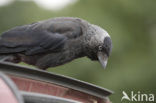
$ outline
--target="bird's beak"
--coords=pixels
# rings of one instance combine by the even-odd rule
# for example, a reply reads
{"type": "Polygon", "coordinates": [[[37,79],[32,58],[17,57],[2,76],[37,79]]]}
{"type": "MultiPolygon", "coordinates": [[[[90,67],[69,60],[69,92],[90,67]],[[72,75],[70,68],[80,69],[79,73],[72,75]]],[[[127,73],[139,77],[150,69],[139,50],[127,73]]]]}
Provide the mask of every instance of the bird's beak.
{"type": "Polygon", "coordinates": [[[98,52],[97,56],[98,56],[99,61],[105,70],[107,64],[108,56],[105,54],[101,52],[98,52]]]}

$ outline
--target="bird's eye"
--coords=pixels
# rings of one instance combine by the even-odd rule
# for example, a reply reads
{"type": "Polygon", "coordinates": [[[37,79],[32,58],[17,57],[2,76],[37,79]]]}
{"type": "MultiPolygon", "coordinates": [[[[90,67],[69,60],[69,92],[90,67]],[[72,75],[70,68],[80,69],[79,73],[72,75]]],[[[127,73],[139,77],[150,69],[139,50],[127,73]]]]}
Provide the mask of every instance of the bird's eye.
{"type": "Polygon", "coordinates": [[[99,51],[102,51],[102,46],[99,46],[98,50],[99,48],[99,51]]]}

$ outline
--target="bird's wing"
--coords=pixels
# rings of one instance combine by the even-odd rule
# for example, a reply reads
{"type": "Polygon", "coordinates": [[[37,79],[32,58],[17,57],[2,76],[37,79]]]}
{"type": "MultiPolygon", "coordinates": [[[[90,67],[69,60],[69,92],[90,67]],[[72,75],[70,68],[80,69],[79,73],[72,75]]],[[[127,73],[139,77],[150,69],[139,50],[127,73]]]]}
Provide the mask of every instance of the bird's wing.
{"type": "Polygon", "coordinates": [[[76,38],[82,35],[82,28],[83,28],[80,22],[81,21],[80,19],[64,18],[57,18],[55,19],[51,19],[44,21],[39,22],[36,26],[34,26],[35,29],[38,28],[41,30],[41,29],[44,30],[46,29],[47,30],[54,33],[59,33],[64,35],[70,39],[76,38]]]}
{"type": "Polygon", "coordinates": [[[64,47],[64,45],[68,39],[72,39],[77,37],[80,36],[81,32],[80,28],[76,23],[72,22],[63,22],[43,21],[45,22],[40,22],[29,25],[28,25],[17,27],[6,32],[1,35],[0,40],[0,53],[23,53],[26,55],[33,55],[35,54],[49,52],[49,51],[54,52],[60,50],[64,47]]]}

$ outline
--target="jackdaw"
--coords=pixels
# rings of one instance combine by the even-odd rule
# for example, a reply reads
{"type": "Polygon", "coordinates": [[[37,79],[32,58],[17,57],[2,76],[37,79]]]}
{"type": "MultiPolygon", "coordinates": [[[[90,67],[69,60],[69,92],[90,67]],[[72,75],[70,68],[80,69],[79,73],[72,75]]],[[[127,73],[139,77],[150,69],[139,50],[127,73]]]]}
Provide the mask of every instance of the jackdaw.
{"type": "Polygon", "coordinates": [[[105,68],[112,49],[112,43],[111,39],[109,35],[105,30],[98,26],[93,24],[91,24],[84,20],[79,18],[69,17],[58,17],[50,19],[42,21],[41,21],[27,25],[21,26],[16,27],[5,32],[0,36],[0,56],[1,60],[15,63],[24,62],[28,64],[36,66],[41,69],[46,69],[49,67],[53,67],[64,64],[73,60],[74,59],[86,56],[92,60],[99,61],[102,65],[105,68]]]}

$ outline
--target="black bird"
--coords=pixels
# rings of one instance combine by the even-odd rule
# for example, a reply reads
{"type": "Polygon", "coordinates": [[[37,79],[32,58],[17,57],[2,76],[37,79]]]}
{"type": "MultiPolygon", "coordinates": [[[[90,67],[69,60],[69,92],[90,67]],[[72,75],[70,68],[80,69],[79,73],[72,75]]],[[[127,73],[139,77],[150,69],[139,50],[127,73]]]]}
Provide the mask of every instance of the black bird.
{"type": "Polygon", "coordinates": [[[96,25],[91,24],[86,21],[79,18],[67,17],[56,17],[58,18],[54,18],[42,21],[37,22],[32,24],[21,26],[16,27],[3,33],[0,37],[0,56],[1,60],[15,63],[24,62],[28,64],[34,65],[41,69],[46,69],[49,67],[53,67],[64,64],[73,60],[74,59],[86,56],[92,60],[99,60],[99,61],[105,69],[107,62],[108,58],[110,55],[112,47],[112,43],[111,39],[109,35],[105,30],[100,27],[96,25]]]}

